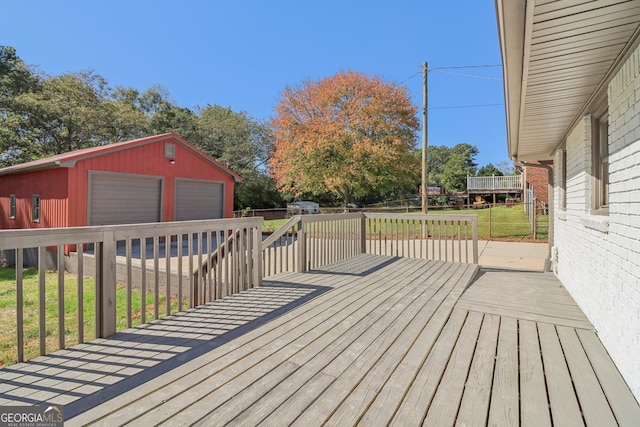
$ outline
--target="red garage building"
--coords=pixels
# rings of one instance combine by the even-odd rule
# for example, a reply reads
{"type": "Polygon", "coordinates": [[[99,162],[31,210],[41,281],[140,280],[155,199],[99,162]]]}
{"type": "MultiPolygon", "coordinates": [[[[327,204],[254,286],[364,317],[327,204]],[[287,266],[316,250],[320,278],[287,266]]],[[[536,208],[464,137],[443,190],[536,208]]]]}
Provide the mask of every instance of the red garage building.
{"type": "Polygon", "coordinates": [[[80,150],[0,169],[0,229],[44,228],[207,219],[233,217],[234,184],[242,178],[174,133],[161,135],[80,150]]]}

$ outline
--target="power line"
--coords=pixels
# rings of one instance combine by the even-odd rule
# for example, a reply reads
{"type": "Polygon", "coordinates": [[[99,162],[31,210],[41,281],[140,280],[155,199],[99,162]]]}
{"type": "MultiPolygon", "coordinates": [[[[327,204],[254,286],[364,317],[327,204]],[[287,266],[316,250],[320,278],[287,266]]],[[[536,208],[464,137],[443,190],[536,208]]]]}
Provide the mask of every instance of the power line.
{"type": "Polygon", "coordinates": [[[419,71],[413,74],[401,82],[397,84],[400,85],[401,85],[414,77],[419,74],[422,73],[422,70],[419,71]]]}
{"type": "Polygon", "coordinates": [[[502,67],[502,64],[491,64],[487,65],[478,65],[456,66],[450,66],[434,67],[429,69],[428,71],[438,70],[443,69],[459,69],[480,68],[487,68],[502,67]]]}
{"type": "MultiPolygon", "coordinates": [[[[447,66],[428,68],[427,72],[433,71],[437,71],[451,69],[462,69],[485,68],[489,68],[502,67],[502,64],[486,64],[482,65],[477,65],[455,66],[447,66]]],[[[423,72],[423,70],[419,70],[402,81],[397,85],[401,85],[423,72]]],[[[477,78],[484,78],[486,77],[478,76],[465,75],[461,74],[449,73],[448,74],[460,75],[461,76],[477,78]]],[[[485,79],[494,80],[499,80],[501,79],[489,78],[488,77],[485,79]]]]}
{"type": "Polygon", "coordinates": [[[471,78],[481,79],[497,81],[502,81],[502,79],[493,77],[482,76],[474,75],[463,74],[459,73],[444,71],[439,69],[435,69],[434,71],[446,74],[471,78]]]}
{"type": "Polygon", "coordinates": [[[504,104],[502,103],[498,103],[496,104],[488,104],[468,105],[453,106],[433,107],[429,107],[427,108],[431,110],[438,109],[446,109],[467,108],[472,108],[487,107],[500,106],[504,106],[504,104]]]}

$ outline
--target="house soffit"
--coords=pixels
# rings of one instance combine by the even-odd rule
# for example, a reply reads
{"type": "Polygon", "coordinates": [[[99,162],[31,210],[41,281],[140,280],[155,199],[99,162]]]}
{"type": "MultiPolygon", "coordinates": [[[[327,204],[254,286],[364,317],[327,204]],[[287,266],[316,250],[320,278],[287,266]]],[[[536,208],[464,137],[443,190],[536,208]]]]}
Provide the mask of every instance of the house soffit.
{"type": "Polygon", "coordinates": [[[640,0],[597,0],[593,1],[575,0],[563,0],[557,1],[541,0],[524,2],[507,0],[496,0],[498,22],[504,69],[509,153],[514,159],[524,161],[549,160],[571,126],[598,92],[606,89],[603,85],[607,80],[630,44],[636,37],[640,23],[640,0]]]}

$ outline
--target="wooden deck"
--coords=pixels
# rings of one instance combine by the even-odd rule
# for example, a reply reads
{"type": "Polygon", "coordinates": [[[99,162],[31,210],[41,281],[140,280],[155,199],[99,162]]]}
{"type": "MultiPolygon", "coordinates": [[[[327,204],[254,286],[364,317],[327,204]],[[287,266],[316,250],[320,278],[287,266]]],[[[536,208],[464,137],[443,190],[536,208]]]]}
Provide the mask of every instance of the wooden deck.
{"type": "Polygon", "coordinates": [[[470,285],[478,270],[476,265],[369,255],[361,255],[320,270],[303,273],[284,273],[266,280],[262,286],[151,324],[0,370],[0,404],[56,403],[64,405],[66,425],[206,425],[264,425],[407,426],[492,425],[502,426],[553,425],[638,425],[640,408],[583,314],[554,276],[540,273],[482,270],[470,285]]]}

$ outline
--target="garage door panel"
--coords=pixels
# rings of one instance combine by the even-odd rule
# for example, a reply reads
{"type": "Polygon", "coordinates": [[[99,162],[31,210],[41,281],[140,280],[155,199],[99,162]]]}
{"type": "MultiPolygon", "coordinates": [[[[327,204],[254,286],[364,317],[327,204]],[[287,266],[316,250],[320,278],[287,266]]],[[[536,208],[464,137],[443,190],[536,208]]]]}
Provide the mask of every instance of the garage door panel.
{"type": "Polygon", "coordinates": [[[161,202],[162,182],[161,178],[141,175],[123,174],[91,174],[90,179],[89,225],[102,225],[136,223],[159,222],[161,218],[161,202]]]}
{"type": "Polygon", "coordinates": [[[186,180],[177,179],[176,184],[175,202],[176,204],[176,220],[180,221],[189,220],[197,220],[223,218],[224,216],[223,208],[224,194],[224,187],[222,182],[186,180]]]}

